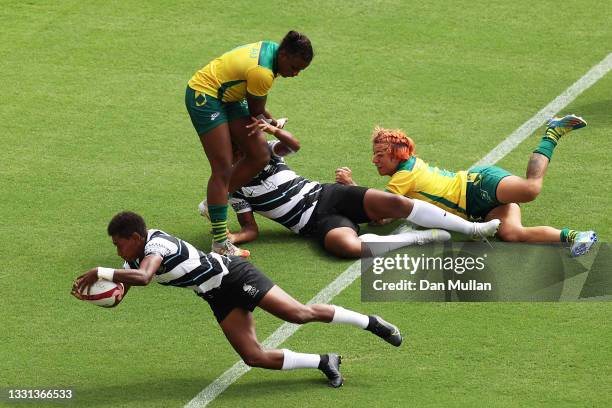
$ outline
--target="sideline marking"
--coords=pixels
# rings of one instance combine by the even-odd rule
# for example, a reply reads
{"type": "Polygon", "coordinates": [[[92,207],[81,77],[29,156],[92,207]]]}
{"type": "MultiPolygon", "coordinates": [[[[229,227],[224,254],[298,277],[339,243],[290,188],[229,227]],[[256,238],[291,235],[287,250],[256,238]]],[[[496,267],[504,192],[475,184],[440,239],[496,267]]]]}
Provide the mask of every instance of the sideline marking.
{"type": "Polygon", "coordinates": [[[489,165],[495,164],[509,153],[549,119],[572,102],[583,92],[594,84],[612,69],[612,52],[599,63],[592,68],[587,73],[521,126],[495,147],[484,157],[472,166],[489,165]]]}
{"type": "MultiPolygon", "coordinates": [[[[582,77],[500,143],[479,161],[470,167],[478,165],[491,165],[496,163],[504,157],[542,125],[552,116],[572,102],[579,95],[594,84],[612,69],[612,52],[599,63],[590,70],[582,77]]],[[[238,361],[230,368],[205,388],[188,403],[184,408],[204,408],[234,382],[251,369],[243,361],[238,361]]],[[[307,304],[320,303],[328,303],[336,296],[356,280],[360,275],[360,260],[352,264],[339,276],[310,300],[307,304]]],[[[297,331],[300,325],[289,323],[284,323],[276,330],[262,343],[265,348],[276,348],[297,331]]]]}

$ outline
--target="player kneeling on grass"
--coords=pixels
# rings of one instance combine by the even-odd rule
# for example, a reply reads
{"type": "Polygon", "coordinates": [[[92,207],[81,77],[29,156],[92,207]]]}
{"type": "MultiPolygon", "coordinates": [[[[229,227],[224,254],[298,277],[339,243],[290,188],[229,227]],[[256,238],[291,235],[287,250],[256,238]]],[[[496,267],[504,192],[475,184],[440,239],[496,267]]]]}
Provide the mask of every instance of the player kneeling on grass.
{"type": "Polygon", "coordinates": [[[253,367],[287,370],[301,368],[318,368],[328,377],[330,386],[339,388],[344,382],[339,370],[341,359],[337,354],[311,354],[297,353],[286,349],[278,350],[264,350],[257,339],[252,311],[257,306],[285,321],[300,324],[316,321],[352,325],[369,331],[395,346],[400,346],[402,338],[398,328],[377,316],[367,316],[338,306],[322,304],[303,305],[271,282],[269,278],[244,259],[233,256],[228,257],[213,253],[204,253],[187,242],[158,230],[147,228],[142,217],[132,212],[121,212],[113,217],[108,226],[108,232],[119,256],[125,260],[124,269],[97,267],[78,277],[73,284],[72,294],[80,299],[87,294],[87,288],[100,279],[124,284],[126,293],[131,285],[146,286],[154,279],[161,285],[183,287],[191,290],[208,302],[227,339],[246,364],[253,367]]]}
{"type": "MultiPolygon", "coordinates": [[[[574,115],[567,115],[562,118],[554,118],[548,121],[545,133],[538,147],[532,154],[528,163],[526,178],[515,176],[503,169],[495,166],[477,166],[466,171],[450,172],[433,167],[416,156],[414,141],[401,130],[375,129],[372,136],[373,148],[373,163],[377,168],[380,175],[392,176],[386,187],[387,191],[400,195],[425,200],[467,219],[478,220],[500,219],[502,224],[496,234],[501,240],[513,242],[567,242],[571,244],[570,251],[572,256],[578,256],[586,253],[597,239],[595,231],[577,231],[566,228],[560,230],[548,226],[524,227],[521,222],[521,211],[518,203],[525,203],[535,200],[542,188],[544,176],[555,148],[561,137],[572,131],[586,126],[584,119],[574,115]]],[[[348,185],[356,185],[352,179],[352,173],[349,168],[343,167],[336,170],[336,182],[348,185]]]]}
{"type": "MultiPolygon", "coordinates": [[[[254,130],[261,130],[276,137],[277,141],[269,143],[271,158],[267,166],[252,180],[233,194],[229,201],[236,212],[242,230],[229,236],[231,241],[238,244],[254,240],[258,237],[258,228],[253,211],[281,224],[296,233],[315,238],[331,253],[343,257],[357,257],[361,255],[362,243],[384,243],[377,246],[378,250],[389,251],[410,245],[451,239],[449,233],[439,230],[413,231],[387,236],[368,234],[358,236],[359,224],[389,218],[404,218],[413,223],[424,227],[445,229],[479,237],[493,236],[499,225],[499,220],[492,220],[486,223],[476,223],[470,222],[428,203],[369,188],[329,183],[323,184],[301,177],[288,167],[283,157],[300,149],[299,141],[289,132],[253,118],[250,127],[254,130]]],[[[206,202],[202,201],[199,207],[201,215],[207,216],[206,202]]]]}

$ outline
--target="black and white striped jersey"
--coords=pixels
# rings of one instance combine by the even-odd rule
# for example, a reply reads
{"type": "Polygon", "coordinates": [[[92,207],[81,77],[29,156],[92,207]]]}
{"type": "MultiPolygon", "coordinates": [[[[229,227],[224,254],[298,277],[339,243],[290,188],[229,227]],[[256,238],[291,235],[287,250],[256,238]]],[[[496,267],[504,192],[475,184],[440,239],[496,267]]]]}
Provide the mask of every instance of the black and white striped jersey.
{"type": "MultiPolygon", "coordinates": [[[[199,250],[189,243],[159,230],[151,229],[148,232],[143,256],[154,255],[162,256],[162,262],[154,277],[159,284],[186,288],[194,290],[198,294],[202,294],[221,285],[222,277],[229,273],[227,266],[231,262],[229,258],[213,253],[205,253],[199,250]]],[[[133,262],[124,262],[124,269],[138,269],[140,265],[140,259],[133,262]]]]}
{"type": "Polygon", "coordinates": [[[316,205],[322,187],[320,183],[312,181],[298,175],[288,167],[283,158],[272,153],[270,162],[253,180],[233,194],[230,203],[236,212],[240,213],[253,211],[263,216],[279,223],[297,233],[308,223],[316,205]]]}

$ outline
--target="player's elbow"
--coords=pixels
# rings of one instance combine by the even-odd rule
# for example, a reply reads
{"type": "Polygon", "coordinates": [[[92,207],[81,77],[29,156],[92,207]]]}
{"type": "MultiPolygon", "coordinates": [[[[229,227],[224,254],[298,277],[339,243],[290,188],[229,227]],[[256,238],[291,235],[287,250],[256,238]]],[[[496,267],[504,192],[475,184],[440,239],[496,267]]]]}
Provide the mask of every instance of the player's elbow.
{"type": "Polygon", "coordinates": [[[153,279],[153,274],[150,274],[143,270],[137,277],[135,282],[132,284],[139,286],[146,286],[150,284],[150,283],[153,279]]]}
{"type": "Polygon", "coordinates": [[[293,153],[297,153],[300,150],[301,146],[300,142],[296,139],[292,142],[292,146],[290,147],[293,153]]]}

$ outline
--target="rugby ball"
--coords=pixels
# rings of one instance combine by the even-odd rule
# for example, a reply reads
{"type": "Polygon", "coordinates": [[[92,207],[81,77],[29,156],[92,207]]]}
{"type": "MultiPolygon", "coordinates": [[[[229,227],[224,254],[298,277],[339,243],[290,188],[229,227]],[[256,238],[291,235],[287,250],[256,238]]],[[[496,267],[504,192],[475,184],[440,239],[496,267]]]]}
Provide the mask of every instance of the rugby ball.
{"type": "Polygon", "coordinates": [[[124,294],[124,285],[121,283],[117,283],[103,279],[100,279],[89,287],[85,287],[81,292],[81,300],[103,307],[112,307],[117,305],[121,300],[124,294]]]}

